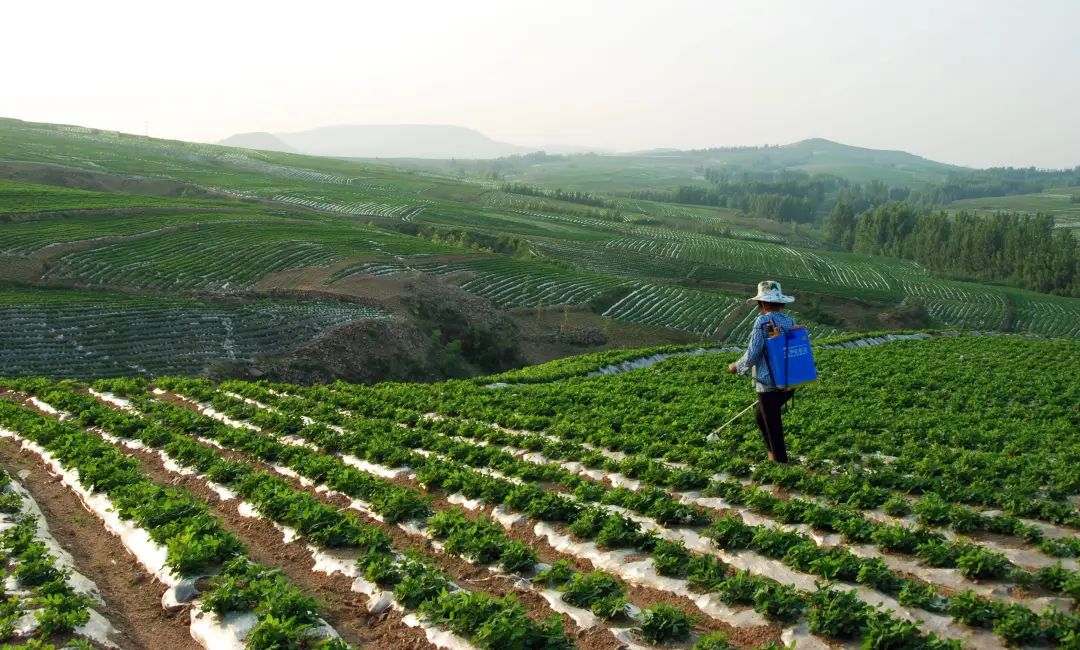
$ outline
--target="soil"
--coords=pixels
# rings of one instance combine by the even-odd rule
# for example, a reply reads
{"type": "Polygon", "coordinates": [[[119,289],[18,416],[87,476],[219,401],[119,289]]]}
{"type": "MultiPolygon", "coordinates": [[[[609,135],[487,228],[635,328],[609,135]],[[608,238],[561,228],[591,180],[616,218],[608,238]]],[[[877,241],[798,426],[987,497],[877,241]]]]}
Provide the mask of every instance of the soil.
{"type": "Polygon", "coordinates": [[[17,477],[38,504],[56,541],[73,556],[76,569],[97,585],[106,604],[103,613],[120,633],[119,644],[126,649],[200,649],[189,633],[190,616],[186,609],[175,613],[167,612],[161,605],[161,598],[166,588],[146,574],[117,538],[107,532],[96,516],[85,510],[77,496],[50,473],[37,455],[21,451],[19,443],[9,439],[0,439],[0,462],[9,473],[17,477]]]}
{"type": "Polygon", "coordinates": [[[140,471],[144,472],[155,482],[182,488],[209,504],[212,513],[220,518],[225,529],[237,536],[248,549],[248,555],[253,561],[283,570],[289,581],[318,602],[320,615],[347,641],[360,646],[427,649],[432,647],[421,630],[404,625],[401,614],[389,610],[379,615],[372,615],[366,609],[364,596],[351,591],[352,580],[339,574],[330,575],[313,571],[314,559],[302,543],[283,544],[282,534],[268,520],[240,516],[238,510],[239,500],[222,501],[207,485],[206,481],[195,476],[184,476],[168,471],[157,454],[148,450],[133,450],[122,446],[124,452],[138,461],[140,471]]]}
{"type": "MultiPolygon", "coordinates": [[[[184,477],[167,471],[157,453],[124,448],[125,452],[139,460],[143,468],[157,481],[178,485],[207,501],[225,522],[226,527],[244,541],[252,558],[263,563],[284,568],[291,581],[298,586],[309,587],[309,593],[321,603],[332,605],[341,600],[340,594],[347,594],[345,605],[369,620],[354,631],[362,637],[362,642],[373,643],[366,631],[376,617],[366,614],[362,596],[351,592],[351,580],[337,574],[333,576],[311,572],[314,562],[301,544],[283,544],[281,534],[269,521],[241,517],[237,511],[238,501],[224,502],[197,477],[184,477]]],[[[607,630],[581,630],[571,618],[553,611],[543,598],[534,592],[514,587],[517,577],[494,572],[484,567],[471,564],[456,556],[435,551],[427,539],[410,535],[396,526],[388,526],[354,510],[348,510],[369,525],[380,527],[392,537],[395,550],[417,549],[428,556],[460,586],[484,591],[495,596],[515,595],[528,609],[528,615],[538,621],[554,614],[562,619],[565,631],[580,647],[590,650],[614,650],[621,646],[607,630]]],[[[298,490],[343,509],[348,509],[349,499],[316,492],[313,486],[304,486],[299,480],[274,474],[298,490]]],[[[226,458],[250,463],[269,472],[270,467],[255,458],[241,453],[214,448],[226,458]]],[[[326,620],[351,642],[339,621],[349,616],[349,611],[342,611],[341,616],[333,619],[325,608],[326,620]]],[[[191,408],[191,404],[170,393],[159,396],[177,405],[191,408]]],[[[416,631],[426,648],[427,643],[422,633],[400,624],[407,631],[416,631]]],[[[451,507],[444,499],[439,499],[442,507],[451,507]]],[[[395,617],[394,613],[386,612],[381,617],[395,617]]],[[[379,636],[376,641],[391,642],[379,636]]],[[[377,645],[376,647],[413,647],[377,645]]]]}
{"type": "Polygon", "coordinates": [[[519,309],[509,312],[521,332],[521,351],[529,365],[541,363],[568,356],[621,348],[693,343],[701,340],[697,336],[683,331],[660,327],[642,325],[605,318],[581,306],[549,306],[541,309],[519,309]],[[560,329],[595,331],[603,342],[585,345],[566,342],[559,335],[560,329]]]}
{"type": "MultiPolygon", "coordinates": [[[[522,365],[525,361],[520,352],[520,339],[516,322],[484,298],[468,293],[455,285],[421,274],[376,281],[383,293],[367,293],[365,299],[394,315],[390,318],[361,320],[330,330],[319,338],[286,354],[257,360],[247,369],[229,367],[214,376],[244,378],[257,377],[292,383],[324,383],[339,379],[355,383],[370,383],[378,381],[427,381],[501,371],[522,365]]],[[[321,296],[337,294],[335,289],[323,287],[318,290],[321,296]]]]}

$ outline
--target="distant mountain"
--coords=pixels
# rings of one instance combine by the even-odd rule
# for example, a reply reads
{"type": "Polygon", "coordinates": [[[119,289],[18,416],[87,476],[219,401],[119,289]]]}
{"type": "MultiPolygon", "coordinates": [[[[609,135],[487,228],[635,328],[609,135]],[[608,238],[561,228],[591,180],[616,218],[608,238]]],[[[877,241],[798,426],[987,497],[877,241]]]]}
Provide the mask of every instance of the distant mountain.
{"type": "Polygon", "coordinates": [[[221,145],[261,150],[293,153],[296,151],[287,145],[277,137],[272,134],[265,132],[251,132],[233,135],[219,142],[221,145]]]}
{"type": "Polygon", "coordinates": [[[236,135],[221,141],[223,145],[325,156],[357,158],[460,158],[471,159],[494,158],[535,150],[496,141],[472,129],[447,125],[345,125],[324,127],[293,133],[251,133],[236,135]]]}

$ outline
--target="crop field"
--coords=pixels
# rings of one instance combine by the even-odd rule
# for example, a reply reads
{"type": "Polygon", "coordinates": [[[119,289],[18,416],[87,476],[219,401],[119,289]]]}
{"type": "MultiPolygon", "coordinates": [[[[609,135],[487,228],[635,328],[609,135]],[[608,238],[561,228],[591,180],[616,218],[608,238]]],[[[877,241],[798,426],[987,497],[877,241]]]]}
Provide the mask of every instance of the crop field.
{"type": "Polygon", "coordinates": [[[383,317],[379,311],[342,302],[259,299],[229,302],[140,296],[102,292],[47,290],[0,289],[0,367],[12,375],[82,378],[199,373],[216,360],[239,360],[280,352],[311,340],[329,328],[360,319],[383,317]]]}
{"type": "Polygon", "coordinates": [[[1011,211],[1049,214],[1054,216],[1059,227],[1080,228],[1080,203],[1071,202],[1072,196],[1080,193],[1080,187],[1061,187],[1048,189],[1043,193],[959,200],[953,202],[947,207],[955,211],[965,210],[983,213],[990,213],[1002,211],[1011,211]]]}
{"type": "Polygon", "coordinates": [[[724,372],[736,353],[685,346],[592,354],[486,378],[430,384],[299,385],[183,378],[103,379],[89,382],[0,379],[1,549],[8,559],[5,638],[83,639],[101,646],[236,648],[599,649],[840,648],[1075,647],[1080,634],[1080,489],[1076,370],[1079,344],[1007,335],[979,336],[918,334],[818,344],[819,381],[801,388],[786,417],[792,465],[768,463],[752,417],[709,435],[753,398],[748,380],[724,372]],[[113,566],[93,561],[94,551],[133,559],[113,566]],[[73,533],[62,512],[83,512],[73,533]]]}
{"type": "Polygon", "coordinates": [[[88,250],[72,252],[59,257],[43,279],[54,281],[70,280],[83,285],[232,290],[250,287],[270,272],[299,267],[318,267],[351,257],[370,256],[407,257],[454,250],[420,240],[395,235],[356,224],[298,223],[277,219],[277,222],[204,224],[195,228],[117,243],[107,243],[88,250]]]}
{"type": "Polygon", "coordinates": [[[141,214],[136,220],[129,216],[109,215],[73,215],[40,217],[7,223],[0,232],[0,254],[27,256],[44,249],[66,244],[124,237],[176,230],[208,223],[246,221],[274,221],[274,217],[252,213],[212,212],[193,213],[141,214]]]}
{"type": "Polygon", "coordinates": [[[171,201],[143,196],[96,192],[0,180],[0,214],[14,214],[48,211],[86,210],[108,208],[153,207],[172,204],[171,201]]]}

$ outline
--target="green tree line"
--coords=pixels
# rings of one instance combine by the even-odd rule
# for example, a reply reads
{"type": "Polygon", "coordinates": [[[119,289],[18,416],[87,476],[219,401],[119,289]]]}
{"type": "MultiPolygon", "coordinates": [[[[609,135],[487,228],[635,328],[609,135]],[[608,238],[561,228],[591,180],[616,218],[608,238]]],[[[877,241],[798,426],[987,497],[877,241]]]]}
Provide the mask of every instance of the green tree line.
{"type": "Polygon", "coordinates": [[[683,185],[673,191],[653,190],[641,190],[630,193],[632,198],[648,200],[720,207],[739,210],[749,215],[784,222],[809,223],[815,221],[828,196],[845,183],[841,179],[828,176],[809,177],[804,174],[786,172],[773,179],[764,180],[751,178],[747,173],[733,177],[725,172],[705,168],[704,176],[711,186],[683,185]]]}
{"type": "Polygon", "coordinates": [[[817,221],[827,213],[834,201],[841,202],[846,195],[857,203],[864,202],[862,209],[892,201],[903,201],[919,207],[940,207],[955,200],[1036,193],[1055,187],[1080,186],[1080,167],[1072,170],[1041,170],[1034,168],[995,168],[954,173],[944,182],[916,187],[889,187],[879,181],[859,184],[829,175],[808,175],[799,171],[756,172],[721,170],[707,168],[701,171],[709,185],[683,185],[674,190],[641,190],[629,193],[631,198],[736,209],[749,215],[785,222],[807,223],[817,221]]]}
{"type": "Polygon", "coordinates": [[[575,191],[568,191],[561,189],[547,190],[521,183],[508,183],[501,187],[501,191],[520,195],[540,197],[569,202],[600,208],[615,207],[614,204],[590,193],[575,191]]]}
{"type": "Polygon", "coordinates": [[[837,202],[827,222],[827,233],[832,243],[856,253],[891,256],[915,261],[937,274],[986,281],[1001,282],[1042,292],[1080,297],[1080,258],[1075,237],[1069,229],[1055,229],[1053,216],[1041,214],[997,213],[989,217],[964,212],[953,215],[901,202],[882,204],[859,213],[856,204],[848,199],[837,202]]]}

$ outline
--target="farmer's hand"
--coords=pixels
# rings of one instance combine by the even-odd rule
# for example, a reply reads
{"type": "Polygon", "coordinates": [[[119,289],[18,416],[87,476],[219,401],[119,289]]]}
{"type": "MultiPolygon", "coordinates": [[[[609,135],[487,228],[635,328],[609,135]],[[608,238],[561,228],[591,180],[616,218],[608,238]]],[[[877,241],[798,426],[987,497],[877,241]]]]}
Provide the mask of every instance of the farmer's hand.
{"type": "Polygon", "coordinates": [[[733,363],[729,364],[728,369],[727,369],[729,374],[736,374],[737,372],[737,365],[736,363],[733,363]]]}

